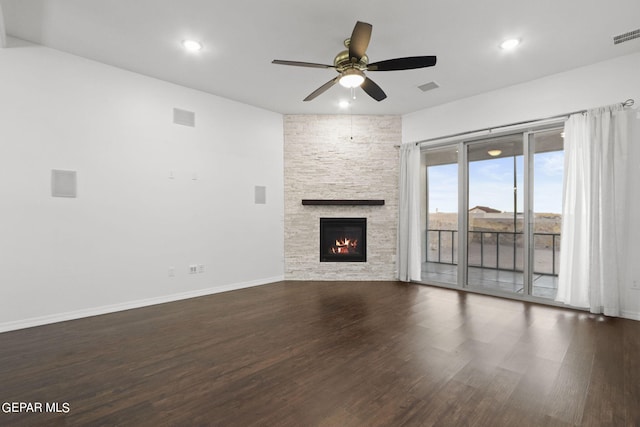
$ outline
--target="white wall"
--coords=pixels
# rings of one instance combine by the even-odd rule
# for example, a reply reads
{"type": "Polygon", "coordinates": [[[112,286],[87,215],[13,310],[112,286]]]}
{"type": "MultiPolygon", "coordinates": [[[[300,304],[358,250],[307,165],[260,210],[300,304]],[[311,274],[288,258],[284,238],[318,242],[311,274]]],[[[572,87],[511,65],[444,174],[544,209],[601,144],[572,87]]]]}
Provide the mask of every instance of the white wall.
{"type": "Polygon", "coordinates": [[[0,331],[279,280],[284,277],[283,246],[283,116],[38,46],[13,41],[14,46],[0,51],[0,331]],[[78,198],[51,198],[50,169],[76,170],[78,174],[78,198]],[[171,123],[174,106],[196,112],[196,128],[171,123]],[[254,205],[255,185],[267,186],[267,205],[254,205]],[[205,264],[205,273],[188,274],[189,264],[205,264]],[[175,277],[169,277],[169,267],[175,267],[175,277]]]}
{"type": "MultiPolygon", "coordinates": [[[[636,105],[640,104],[640,79],[637,74],[640,69],[640,53],[636,53],[525,83],[412,113],[403,116],[403,142],[413,142],[440,137],[456,133],[504,125],[521,121],[537,119],[584,109],[593,108],[623,101],[629,98],[635,99],[636,105]]],[[[640,290],[630,288],[633,280],[640,282],[640,264],[636,261],[640,255],[640,227],[629,231],[629,257],[625,262],[629,265],[627,277],[621,285],[621,291],[625,317],[640,319],[640,290]]],[[[629,195],[631,202],[631,212],[640,212],[640,199],[634,186],[629,195]]],[[[636,175],[636,182],[640,182],[640,176],[636,175]]]]}
{"type": "Polygon", "coordinates": [[[634,97],[637,106],[640,102],[640,80],[637,75],[640,64],[640,53],[637,53],[546,77],[526,83],[505,88],[408,114],[403,117],[403,142],[414,142],[456,133],[503,125],[528,120],[532,120],[615,103],[634,97]]]}

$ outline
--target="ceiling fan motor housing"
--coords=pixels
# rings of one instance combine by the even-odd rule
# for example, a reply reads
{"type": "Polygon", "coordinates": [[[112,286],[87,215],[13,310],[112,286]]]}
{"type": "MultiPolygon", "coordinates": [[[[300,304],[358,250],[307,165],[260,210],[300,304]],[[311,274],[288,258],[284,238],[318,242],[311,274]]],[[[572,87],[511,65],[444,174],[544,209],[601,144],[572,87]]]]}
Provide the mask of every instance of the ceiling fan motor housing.
{"type": "MultiPolygon", "coordinates": [[[[354,62],[350,57],[348,47],[349,47],[350,39],[345,39],[344,44],[347,49],[338,53],[334,59],[334,66],[339,73],[341,73],[347,69],[355,68],[361,71],[365,71],[369,62],[368,56],[366,54],[361,57],[360,61],[354,62]]],[[[353,58],[354,60],[357,58],[353,58]]]]}

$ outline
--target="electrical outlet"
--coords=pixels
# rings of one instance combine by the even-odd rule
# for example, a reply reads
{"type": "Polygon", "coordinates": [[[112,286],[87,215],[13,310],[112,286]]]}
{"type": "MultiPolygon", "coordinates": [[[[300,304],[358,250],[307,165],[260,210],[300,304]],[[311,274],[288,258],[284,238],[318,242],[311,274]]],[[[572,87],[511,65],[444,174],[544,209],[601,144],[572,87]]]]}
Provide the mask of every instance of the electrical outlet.
{"type": "Polygon", "coordinates": [[[198,272],[197,267],[197,265],[190,265],[189,268],[189,274],[196,274],[198,272]]]}
{"type": "Polygon", "coordinates": [[[174,277],[175,275],[175,267],[169,267],[168,272],[168,276],[170,277],[174,277]]]}
{"type": "Polygon", "coordinates": [[[640,290],[640,284],[637,279],[634,279],[631,284],[631,288],[633,289],[640,290]]]}
{"type": "Polygon", "coordinates": [[[205,268],[204,264],[199,264],[198,267],[198,273],[203,273],[205,272],[205,268]]]}

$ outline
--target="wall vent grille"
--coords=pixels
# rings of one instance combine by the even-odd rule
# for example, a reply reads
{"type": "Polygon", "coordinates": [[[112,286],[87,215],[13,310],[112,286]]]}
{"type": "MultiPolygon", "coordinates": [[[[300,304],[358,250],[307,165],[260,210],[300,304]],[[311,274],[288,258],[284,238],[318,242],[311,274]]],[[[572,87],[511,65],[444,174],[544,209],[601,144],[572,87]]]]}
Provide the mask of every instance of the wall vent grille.
{"type": "Polygon", "coordinates": [[[173,123],[176,124],[192,127],[195,127],[195,113],[190,111],[174,108],[173,111],[173,123]]]}
{"type": "Polygon", "coordinates": [[[618,44],[638,38],[640,38],[640,29],[639,29],[618,35],[613,38],[614,44],[618,44]]]}

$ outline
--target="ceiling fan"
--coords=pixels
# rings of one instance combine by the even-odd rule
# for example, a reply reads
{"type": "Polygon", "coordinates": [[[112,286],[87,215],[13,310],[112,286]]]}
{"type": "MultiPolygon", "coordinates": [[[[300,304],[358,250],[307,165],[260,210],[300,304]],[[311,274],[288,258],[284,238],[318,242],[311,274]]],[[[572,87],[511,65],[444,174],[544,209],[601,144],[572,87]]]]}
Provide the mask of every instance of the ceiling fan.
{"type": "Polygon", "coordinates": [[[296,61],[280,60],[273,60],[272,63],[276,64],[316,68],[334,68],[339,74],[338,76],[323,85],[307,96],[303,101],[310,101],[326,91],[337,83],[348,88],[354,88],[360,86],[366,93],[377,101],[383,101],[387,96],[381,88],[364,74],[365,71],[389,71],[414,69],[434,66],[436,62],[436,56],[419,56],[398,58],[370,63],[366,53],[372,33],[372,25],[368,23],[357,21],[350,38],[345,40],[344,44],[347,49],[337,54],[332,65],[296,61]]]}

